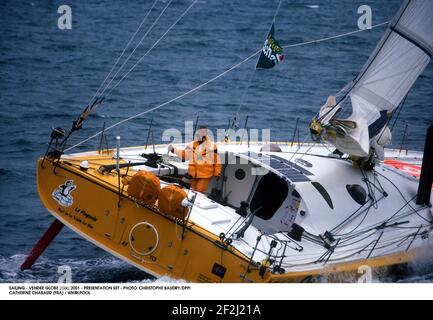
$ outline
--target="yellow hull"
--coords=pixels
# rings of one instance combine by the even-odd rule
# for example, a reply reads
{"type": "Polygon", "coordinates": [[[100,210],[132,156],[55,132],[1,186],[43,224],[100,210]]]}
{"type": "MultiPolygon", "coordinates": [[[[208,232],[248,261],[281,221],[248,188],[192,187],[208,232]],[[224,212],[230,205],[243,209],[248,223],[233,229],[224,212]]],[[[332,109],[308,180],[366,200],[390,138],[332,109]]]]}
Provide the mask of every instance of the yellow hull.
{"type": "Polygon", "coordinates": [[[100,174],[97,170],[100,165],[113,163],[112,157],[100,156],[93,159],[86,158],[90,164],[90,168],[84,171],[78,167],[82,159],[77,158],[59,161],[58,165],[47,159],[41,167],[42,158],[38,161],[37,174],[38,192],[45,207],[61,222],[88,240],[110,253],[154,276],[167,276],[174,279],[182,279],[189,282],[301,282],[324,276],[331,276],[335,281],[339,281],[338,275],[350,273],[356,274],[360,265],[368,265],[375,268],[380,268],[405,263],[413,258],[414,252],[387,256],[368,260],[359,260],[354,262],[331,265],[313,270],[298,272],[287,272],[283,274],[271,274],[268,269],[261,277],[258,265],[250,265],[249,258],[230,246],[224,246],[217,235],[212,234],[198,225],[188,222],[186,226],[182,226],[182,222],[163,214],[155,207],[145,206],[136,202],[118,187],[117,174],[100,174]],[[60,203],[52,193],[70,179],[76,188],[70,193],[72,203],[60,203]]]}

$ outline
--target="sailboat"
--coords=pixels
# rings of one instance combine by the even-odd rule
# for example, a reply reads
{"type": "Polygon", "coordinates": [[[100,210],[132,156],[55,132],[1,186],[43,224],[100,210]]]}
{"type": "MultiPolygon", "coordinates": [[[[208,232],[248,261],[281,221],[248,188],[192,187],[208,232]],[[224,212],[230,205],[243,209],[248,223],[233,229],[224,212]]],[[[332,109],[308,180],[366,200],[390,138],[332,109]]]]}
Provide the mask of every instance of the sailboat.
{"type": "MultiPolygon", "coordinates": [[[[340,97],[330,97],[310,124],[310,131],[315,143],[218,141],[218,152],[221,157],[222,172],[219,180],[212,181],[207,192],[196,192],[185,181],[189,164],[173,154],[167,154],[167,145],[141,146],[122,148],[119,142],[116,148],[77,153],[65,153],[66,142],[72,133],[80,128],[94,107],[103,102],[98,98],[85,109],[68,133],[59,128],[53,130],[47,153],[37,162],[37,184],[41,202],[56,219],[23,264],[22,269],[29,268],[61,229],[66,226],[100,248],[155,277],[166,276],[191,282],[298,282],[313,281],[325,276],[331,281],[338,281],[340,275],[356,273],[362,265],[380,269],[406,264],[427,248],[431,250],[433,215],[431,200],[433,177],[433,126],[428,130],[424,152],[386,149],[391,137],[387,124],[431,59],[433,52],[433,1],[407,0],[402,5],[377,47],[356,79],[351,82],[340,97]],[[352,107],[352,115],[344,119],[338,118],[349,103],[352,107]]],[[[174,146],[179,149],[187,147],[185,143],[174,146]]]]}

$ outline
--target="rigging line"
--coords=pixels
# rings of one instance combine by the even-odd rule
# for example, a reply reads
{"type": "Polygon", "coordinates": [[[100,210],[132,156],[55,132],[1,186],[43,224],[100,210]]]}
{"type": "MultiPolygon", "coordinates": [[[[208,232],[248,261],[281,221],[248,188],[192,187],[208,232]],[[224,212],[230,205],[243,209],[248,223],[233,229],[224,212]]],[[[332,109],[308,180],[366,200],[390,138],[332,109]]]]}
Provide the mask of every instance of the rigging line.
{"type": "MultiPolygon", "coordinates": [[[[248,242],[245,239],[241,238],[240,237],[239,241],[242,242],[250,248],[254,249],[255,247],[256,252],[262,253],[264,255],[268,255],[269,252],[264,251],[264,249],[259,249],[258,247],[254,246],[253,246],[248,242]]],[[[274,258],[278,259],[283,257],[284,259],[284,256],[279,256],[275,254],[272,254],[271,257],[274,258]]],[[[276,241],[279,242],[280,246],[282,246],[282,244],[280,240],[276,241]]],[[[277,251],[281,251],[281,247],[280,249],[277,251]]],[[[290,245],[289,248],[291,248],[290,245]]]]}
{"type": "MultiPolygon", "coordinates": [[[[408,230],[413,229],[417,229],[420,228],[416,226],[410,227],[405,227],[395,226],[391,226],[391,228],[398,229],[408,230]]],[[[426,228],[430,226],[428,225],[422,225],[422,227],[426,228]]]]}
{"type": "Polygon", "coordinates": [[[155,0],[155,1],[143,19],[139,26],[134,33],[130,39],[125,47],[108,74],[100,85],[98,89],[92,98],[89,102],[89,106],[91,104],[93,100],[97,97],[100,91],[107,80],[111,75],[114,70],[130,45],[135,38],[139,31],[140,30],[147,19],[151,12],[154,8],[156,4],[159,0],[155,0]]]}
{"type": "Polygon", "coordinates": [[[391,228],[397,225],[400,225],[410,223],[409,221],[397,221],[392,224],[388,224],[384,225],[383,223],[374,224],[367,227],[363,229],[359,230],[355,233],[351,235],[348,235],[342,238],[344,241],[341,242],[345,243],[359,237],[371,232],[375,233],[380,230],[384,230],[388,228],[391,228]]]}
{"type": "MultiPolygon", "coordinates": [[[[295,157],[306,142],[308,139],[310,135],[311,134],[307,134],[302,142],[298,144],[298,147],[296,151],[294,152],[289,160],[289,162],[295,157]]],[[[303,155],[305,155],[311,148],[307,150],[306,150],[303,155]]]]}
{"type": "Polygon", "coordinates": [[[302,236],[302,240],[308,241],[316,245],[323,247],[323,241],[315,240],[317,239],[310,237],[312,236],[304,235],[302,236]]]}
{"type": "Polygon", "coordinates": [[[377,188],[375,185],[373,189],[372,185],[374,185],[374,183],[372,183],[365,172],[361,167],[360,169],[361,173],[363,177],[362,181],[366,184],[369,198],[372,200],[372,206],[376,209],[378,208],[376,196],[375,192],[375,188],[377,188]]]}
{"type": "MultiPolygon", "coordinates": [[[[420,215],[419,210],[424,210],[424,209],[428,208],[428,206],[424,206],[420,208],[418,210],[414,209],[408,202],[408,204],[412,211],[410,211],[406,214],[401,213],[403,214],[397,215],[399,216],[401,215],[403,217],[408,217],[414,214],[415,214],[420,218],[426,222],[430,225],[432,225],[433,223],[433,221],[428,220],[424,217],[420,215]]],[[[415,195],[415,197],[411,199],[411,201],[415,198],[417,197],[415,195]]]]}
{"type": "Polygon", "coordinates": [[[386,229],[384,228],[389,228],[393,227],[396,223],[399,224],[403,223],[405,221],[401,222],[397,221],[395,223],[388,225],[383,226],[383,223],[379,223],[377,224],[371,225],[363,229],[358,230],[357,232],[351,235],[347,234],[341,238],[343,240],[342,243],[345,243],[352,240],[353,239],[358,238],[364,235],[372,232],[374,235],[377,231],[382,230],[386,229]]]}
{"type": "MultiPolygon", "coordinates": [[[[324,143],[326,144],[320,144],[324,147],[326,148],[330,155],[331,154],[333,153],[333,149],[332,151],[328,146],[328,144],[324,143]]],[[[319,142],[318,145],[320,145],[319,142]]]]}
{"type": "Polygon", "coordinates": [[[276,236],[269,235],[268,237],[272,239],[277,242],[278,246],[279,244],[280,246],[277,250],[276,248],[276,252],[271,255],[270,257],[273,257],[284,258],[284,255],[280,256],[279,255],[280,251],[283,250],[283,249],[285,245],[285,241],[280,239],[276,236]]]}
{"type": "Polygon", "coordinates": [[[343,235],[348,235],[352,233],[353,233],[359,229],[366,219],[370,212],[371,206],[369,206],[365,212],[363,217],[357,226],[355,227],[350,231],[345,234],[342,235],[345,236],[343,235]]]}
{"type": "MultiPolygon", "coordinates": [[[[400,213],[393,218],[392,221],[397,221],[398,223],[398,220],[406,218],[411,216],[417,213],[414,210],[410,209],[410,211],[408,211],[400,213]]],[[[422,207],[421,210],[428,208],[428,206],[424,206],[426,207],[422,207]]],[[[431,225],[431,223],[428,224],[431,225]]]]}
{"type": "MultiPolygon", "coordinates": [[[[195,92],[209,84],[215,81],[235,69],[261,52],[261,49],[252,54],[248,57],[220,74],[203,83],[188,91],[157,106],[122,120],[106,128],[105,131],[111,130],[113,128],[126,122],[164,107],[169,104],[174,102],[190,94],[195,92]]],[[[64,150],[65,152],[70,150],[81,145],[86,142],[100,135],[103,131],[100,131],[90,137],[85,139],[78,143],[64,150]]]]}
{"type": "Polygon", "coordinates": [[[320,145],[319,143],[315,142],[313,142],[306,151],[302,153],[303,154],[299,157],[300,161],[313,147],[316,147],[320,145]]]}
{"type": "Polygon", "coordinates": [[[357,209],[348,217],[332,229],[330,231],[331,233],[336,235],[336,232],[341,231],[344,226],[353,219],[359,216],[358,213],[361,214],[365,212],[368,208],[372,206],[372,204],[370,203],[367,208],[362,208],[369,202],[366,202],[366,203],[362,205],[357,209]]]}
{"type": "MultiPolygon", "coordinates": [[[[119,125],[148,113],[159,109],[188,95],[200,89],[224,76],[230,72],[236,69],[246,62],[250,60],[263,51],[260,49],[249,56],[243,60],[224,71],[218,75],[205,82],[194,88],[180,95],[179,96],[146,111],[137,114],[112,125],[104,130],[106,131],[118,126],[119,125]]],[[[299,43],[286,46],[287,47],[295,47],[303,45],[307,45],[311,43],[325,41],[322,39],[332,40],[343,35],[337,35],[337,36],[320,39],[312,41],[299,43]]],[[[103,132],[98,132],[92,136],[64,150],[65,152],[70,150],[81,145],[86,142],[100,135],[103,132]]],[[[344,34],[345,36],[364,31],[369,30],[368,28],[364,30],[359,30],[344,34]]],[[[372,29],[381,25],[383,25],[379,24],[372,27],[372,29]]],[[[308,134],[303,142],[307,140],[309,135],[308,134]]]]}
{"type": "Polygon", "coordinates": [[[318,241],[305,236],[302,238],[309,242],[318,246],[323,247],[323,241],[318,241]]]}
{"type": "MultiPolygon", "coordinates": [[[[409,249],[413,243],[416,239],[423,226],[422,227],[422,223],[421,225],[418,229],[416,233],[414,234],[412,239],[406,250],[407,251],[409,251],[409,249]]],[[[421,236],[422,238],[422,233],[421,236]]]]}
{"type": "Polygon", "coordinates": [[[352,246],[356,244],[362,243],[365,240],[377,234],[377,230],[376,229],[373,229],[369,230],[365,231],[367,232],[360,233],[355,236],[348,237],[344,238],[341,238],[340,246],[338,247],[343,248],[347,248],[348,246],[352,246]],[[352,240],[357,239],[354,241],[352,240]]]}
{"type": "MultiPolygon", "coordinates": [[[[408,240],[415,235],[414,234],[414,233],[407,235],[399,239],[394,242],[396,245],[396,247],[400,247],[408,240]]],[[[417,230],[419,228],[418,226],[417,230]]]]}
{"type": "MultiPolygon", "coordinates": [[[[147,31],[140,40],[133,50],[128,56],[121,66],[119,68],[108,84],[106,85],[104,89],[101,93],[100,95],[102,96],[119,73],[130,59],[135,52],[140,46],[146,38],[148,35],[153,29],[165,12],[168,8],[172,2],[174,0],[170,0],[152,24],[147,31]]],[[[107,94],[107,98],[108,96],[112,90],[109,90],[111,91],[107,94]]],[[[145,54],[147,55],[150,51],[149,51],[145,54]]]]}
{"type": "MultiPolygon", "coordinates": [[[[386,224],[392,220],[394,218],[407,206],[409,206],[412,210],[413,212],[407,215],[409,216],[415,213],[418,215],[417,210],[414,209],[410,204],[410,202],[414,200],[416,198],[416,194],[414,197],[409,200],[407,200],[403,197],[404,201],[405,199],[405,204],[389,218],[383,222],[386,224]]],[[[422,219],[431,224],[431,221],[426,220],[425,218],[420,216],[422,219]]]]}
{"type": "Polygon", "coordinates": [[[366,228],[356,231],[354,234],[350,235],[349,234],[342,237],[341,236],[342,242],[340,243],[345,243],[353,239],[358,238],[367,234],[373,232],[373,234],[377,232],[377,227],[373,227],[369,226],[370,227],[366,228]]]}
{"type": "MultiPolygon", "coordinates": [[[[376,249],[380,249],[392,246],[394,244],[400,242],[401,238],[406,238],[409,236],[403,236],[405,237],[400,237],[398,238],[394,237],[389,239],[385,239],[380,242],[380,246],[376,249]],[[393,240],[398,239],[395,241],[393,240]]],[[[355,246],[360,243],[361,243],[371,237],[377,235],[377,233],[373,233],[368,236],[362,238],[358,240],[350,242],[346,242],[340,247],[345,248],[350,247],[354,247],[353,249],[349,249],[347,250],[352,250],[357,248],[353,246],[355,246]]],[[[374,240],[364,247],[366,248],[368,247],[374,242],[378,240],[374,240]]],[[[360,253],[366,249],[361,249],[363,250],[359,251],[360,253]]]]}
{"type": "Polygon", "coordinates": [[[381,222],[365,227],[364,229],[358,230],[358,232],[354,234],[349,236],[348,234],[341,235],[335,234],[334,236],[338,237],[342,236],[345,240],[355,238],[361,235],[378,229],[378,227],[393,227],[397,223],[399,223],[399,220],[403,219],[409,216],[414,214],[413,210],[409,211],[410,212],[405,212],[398,214],[400,211],[406,207],[406,204],[396,212],[397,214],[392,219],[387,222],[385,226],[383,222],[381,222]],[[392,221],[396,221],[392,224],[387,224],[391,222],[392,221]]]}
{"type": "Polygon", "coordinates": [[[305,239],[306,241],[310,241],[310,242],[321,246],[323,245],[323,241],[316,239],[316,238],[313,234],[313,236],[306,234],[305,233],[302,237],[302,239],[305,239]]]}
{"type": "Polygon", "coordinates": [[[250,77],[249,78],[247,85],[244,90],[241,97],[240,103],[238,107],[232,122],[229,121],[229,125],[226,131],[225,135],[225,139],[229,138],[230,132],[233,129],[237,128],[238,119],[239,113],[243,104],[245,97],[249,91],[250,85],[254,78],[256,69],[254,67],[254,69],[250,77]]]}
{"type": "Polygon", "coordinates": [[[136,62],[124,75],[109,91],[106,97],[110,96],[111,92],[128,76],[130,72],[132,72],[135,68],[152,50],[158,45],[160,41],[162,41],[165,37],[178,23],[190,10],[198,1],[199,0],[194,0],[190,5],[182,14],[166,31],[154,44],[140,59],[136,61],[136,62]]]}
{"type": "Polygon", "coordinates": [[[304,232],[303,239],[307,240],[305,241],[310,241],[310,242],[318,245],[322,247],[323,247],[323,240],[319,237],[313,234],[312,234],[305,230],[304,232]]]}
{"type": "Polygon", "coordinates": [[[350,81],[341,89],[340,90],[340,91],[335,94],[335,96],[336,98],[341,96],[342,95],[350,88],[352,81],[350,81]]]}
{"type": "Polygon", "coordinates": [[[372,57],[369,60],[366,67],[361,70],[360,74],[356,77],[352,83],[350,88],[341,99],[337,102],[335,106],[329,110],[322,116],[317,120],[320,121],[330,113],[346,99],[350,93],[364,76],[368,70],[370,66],[374,63],[385,45],[390,37],[393,33],[392,27],[398,25],[398,24],[406,11],[409,5],[410,1],[408,1],[405,7],[398,18],[393,24],[393,26],[390,25],[389,31],[383,39],[383,42],[380,42],[377,51],[374,52],[372,57]]]}
{"type": "MultiPolygon", "coordinates": [[[[302,154],[299,159],[303,159],[304,156],[309,153],[312,148],[322,145],[318,142],[313,142],[308,149],[304,152],[302,154]]],[[[327,148],[329,152],[329,150],[327,147],[326,150],[327,148]]],[[[306,135],[309,136],[309,134],[306,135]]],[[[332,154],[332,151],[331,152],[332,154]]]]}
{"type": "MultiPolygon", "coordinates": [[[[297,241],[289,237],[286,233],[283,232],[279,233],[287,239],[288,240],[282,240],[280,241],[285,241],[287,243],[292,243],[299,249],[303,248],[297,241]]],[[[293,247],[292,247],[288,245],[289,248],[293,249],[293,247]]],[[[299,251],[295,249],[294,249],[294,250],[299,251]]]]}
{"type": "MultiPolygon", "coordinates": [[[[422,233],[419,233],[420,230],[423,226],[422,225],[416,228],[419,229],[419,231],[416,233],[411,233],[404,236],[391,243],[392,245],[397,244],[396,246],[399,247],[401,247],[403,244],[405,242],[411,238],[416,237],[412,240],[415,240],[417,236],[421,236],[422,238],[422,233]]],[[[393,238],[392,240],[394,240],[393,238]]]]}
{"type": "Polygon", "coordinates": [[[368,177],[366,177],[367,180],[370,184],[371,191],[372,191],[375,202],[374,204],[375,204],[374,208],[377,209],[378,209],[378,205],[376,195],[376,191],[380,191],[383,196],[383,190],[382,192],[376,184],[377,177],[373,172],[373,182],[370,181],[368,177]]]}
{"type": "Polygon", "coordinates": [[[318,121],[320,121],[329,114],[336,108],[346,100],[350,93],[364,76],[377,57],[383,48],[388,39],[392,33],[393,32],[389,32],[384,40],[380,45],[380,48],[374,54],[374,55],[371,60],[369,60],[368,65],[365,69],[361,70],[361,72],[351,83],[351,85],[348,91],[339,100],[334,107],[329,109],[326,113],[319,118],[318,121]]]}
{"type": "MultiPolygon", "coordinates": [[[[404,206],[408,205],[415,213],[417,215],[422,219],[427,222],[431,224],[433,224],[433,221],[427,219],[419,214],[418,210],[417,210],[409,203],[412,201],[416,198],[416,194],[412,199],[408,200],[407,201],[403,194],[400,190],[395,184],[395,183],[388,178],[384,175],[375,170],[376,173],[381,176],[386,180],[392,184],[397,190],[404,201],[406,201],[406,205],[404,206]]],[[[390,219],[394,217],[393,215],[390,219]]]]}
{"type": "MultiPolygon", "coordinates": [[[[358,256],[370,246],[375,240],[371,242],[366,246],[359,248],[355,248],[351,251],[356,250],[356,251],[345,256],[338,256],[338,258],[328,260],[331,262],[341,261],[350,258],[354,256],[358,256]]],[[[285,264],[281,265],[288,268],[298,266],[296,267],[302,266],[306,266],[311,265],[310,261],[305,263],[299,264],[285,264]]],[[[401,240],[399,240],[388,244],[388,243],[384,245],[378,246],[377,249],[383,249],[392,246],[396,243],[400,241],[401,240]]],[[[342,248],[341,244],[339,247],[342,248]]]]}
{"type": "Polygon", "coordinates": [[[245,272],[242,277],[244,283],[247,273],[250,272],[250,266],[252,265],[254,256],[262,238],[263,234],[261,234],[257,237],[256,242],[256,244],[252,253],[250,257],[249,262],[245,271],[245,272]]]}
{"type": "Polygon", "coordinates": [[[377,235],[374,233],[372,234],[367,236],[354,242],[347,244],[343,244],[339,247],[341,248],[354,247],[346,250],[349,251],[354,251],[354,253],[358,254],[358,255],[363,253],[363,252],[367,250],[367,248],[371,246],[373,243],[377,243],[377,239],[373,240],[366,245],[365,245],[362,247],[352,246],[366,240],[371,237],[377,235]]]}
{"type": "MultiPolygon", "coordinates": [[[[378,186],[379,184],[380,189],[378,189],[383,195],[387,194],[387,193],[380,182],[380,181],[375,173],[374,174],[374,181],[377,182],[378,186]]],[[[376,185],[375,187],[377,188],[376,185]]]]}
{"type": "MultiPolygon", "coordinates": [[[[378,245],[375,249],[382,249],[393,246],[398,243],[402,242],[402,240],[405,241],[412,236],[413,238],[413,232],[412,234],[400,236],[401,237],[394,237],[387,239],[382,240],[384,241],[378,242],[379,247],[378,245]]],[[[372,234],[372,235],[350,243],[346,243],[343,247],[349,247],[357,244],[376,234],[372,234]]],[[[360,251],[359,252],[361,253],[373,243],[377,241],[377,239],[371,242],[360,251]]],[[[401,244],[397,245],[400,246],[401,244]]],[[[356,248],[357,247],[353,248],[356,249],[356,248]]]]}
{"type": "Polygon", "coordinates": [[[281,6],[283,0],[280,0],[275,13],[273,19],[273,23],[274,23],[278,14],[280,10],[281,6]]]}
{"type": "Polygon", "coordinates": [[[254,66],[254,69],[250,77],[246,87],[242,95],[242,97],[240,103],[238,107],[235,116],[235,118],[236,120],[242,107],[244,103],[244,100],[247,95],[250,88],[251,83],[253,80],[255,76],[256,72],[256,68],[254,66]]]}
{"type": "Polygon", "coordinates": [[[360,33],[364,31],[371,30],[375,28],[380,27],[389,23],[389,21],[387,21],[375,25],[373,26],[369,29],[357,30],[337,35],[323,38],[315,40],[312,40],[304,42],[293,44],[282,46],[284,48],[290,48],[312,44],[323,42],[339,38],[344,37],[355,34],[360,33]]]}
{"type": "Polygon", "coordinates": [[[322,242],[319,236],[316,235],[306,230],[304,230],[304,234],[307,235],[311,236],[312,237],[317,239],[318,240],[320,241],[318,242],[322,242]]]}
{"type": "MultiPolygon", "coordinates": [[[[229,228],[227,232],[225,232],[225,235],[229,237],[226,237],[226,239],[231,239],[232,237],[235,233],[234,231],[231,235],[230,233],[231,231],[243,217],[240,215],[239,217],[233,225],[229,228]]],[[[239,227],[235,229],[236,232],[238,228],[239,230],[239,227]]]]}
{"type": "MultiPolygon", "coordinates": [[[[236,122],[239,115],[239,113],[244,103],[244,100],[248,93],[250,88],[251,83],[253,80],[255,76],[257,69],[257,65],[260,58],[260,55],[259,55],[255,64],[253,68],[253,71],[250,77],[246,87],[242,95],[239,106],[238,106],[232,126],[232,127],[236,127],[236,122]]],[[[267,33],[265,38],[266,40],[275,22],[276,18],[278,14],[283,0],[280,0],[278,4],[277,8],[274,14],[271,26],[269,29],[268,33],[267,33]]]]}
{"type": "MultiPolygon", "coordinates": [[[[310,135],[308,132],[307,134],[303,141],[298,144],[298,148],[293,154],[289,160],[290,162],[294,157],[294,156],[298,154],[298,153],[302,147],[306,142],[310,136],[310,135]]],[[[301,159],[306,155],[307,155],[310,150],[315,146],[317,145],[318,147],[321,143],[320,141],[318,142],[313,142],[313,143],[307,150],[302,153],[300,159],[301,159]]],[[[311,155],[313,156],[312,153],[311,155]]]]}
{"type": "MultiPolygon", "coordinates": [[[[396,117],[390,129],[391,133],[392,133],[397,122],[399,118],[401,112],[404,106],[406,99],[408,95],[407,93],[403,100],[398,109],[398,111],[396,115],[396,117]]],[[[395,113],[393,113],[388,122],[388,124],[389,124],[392,118],[395,113]]]]}

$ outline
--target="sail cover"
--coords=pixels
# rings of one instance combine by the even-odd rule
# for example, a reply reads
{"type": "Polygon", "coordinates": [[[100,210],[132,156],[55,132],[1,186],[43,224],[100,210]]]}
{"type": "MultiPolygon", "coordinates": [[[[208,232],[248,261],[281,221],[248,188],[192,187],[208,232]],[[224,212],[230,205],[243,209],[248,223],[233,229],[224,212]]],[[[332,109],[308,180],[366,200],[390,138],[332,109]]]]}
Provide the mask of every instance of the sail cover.
{"type": "Polygon", "coordinates": [[[433,53],[433,0],[408,0],[405,1],[370,58],[358,76],[354,81],[349,94],[351,100],[353,112],[349,119],[357,124],[356,129],[347,130],[347,136],[345,141],[337,141],[338,148],[345,153],[360,156],[366,156],[369,152],[369,142],[383,129],[392,113],[400,104],[415,82],[431,60],[433,53]]]}

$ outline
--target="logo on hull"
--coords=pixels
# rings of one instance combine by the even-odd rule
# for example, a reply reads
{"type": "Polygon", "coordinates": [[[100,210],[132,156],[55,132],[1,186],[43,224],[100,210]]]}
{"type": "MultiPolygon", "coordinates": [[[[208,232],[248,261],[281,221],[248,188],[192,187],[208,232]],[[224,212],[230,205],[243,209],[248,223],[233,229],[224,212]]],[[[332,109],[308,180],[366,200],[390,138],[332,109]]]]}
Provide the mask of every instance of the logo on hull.
{"type": "Polygon", "coordinates": [[[64,207],[68,207],[72,205],[73,203],[73,197],[71,196],[71,192],[76,189],[76,184],[75,186],[73,180],[67,180],[66,182],[53,191],[52,196],[60,205],[64,207]]]}

